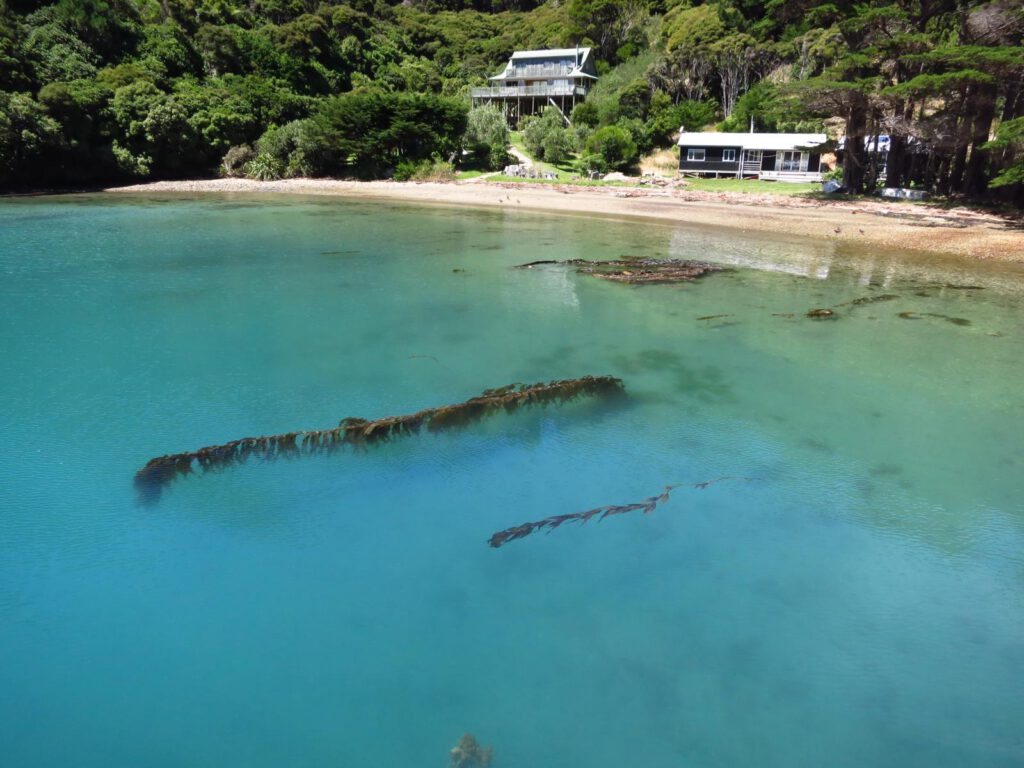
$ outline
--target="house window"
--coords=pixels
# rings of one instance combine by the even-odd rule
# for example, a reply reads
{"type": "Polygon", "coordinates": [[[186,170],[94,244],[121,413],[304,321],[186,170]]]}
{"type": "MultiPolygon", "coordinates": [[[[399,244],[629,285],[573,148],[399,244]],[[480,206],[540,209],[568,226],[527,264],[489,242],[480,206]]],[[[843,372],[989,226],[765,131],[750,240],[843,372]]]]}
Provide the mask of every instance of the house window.
{"type": "Polygon", "coordinates": [[[735,162],[736,158],[736,149],[724,149],[722,153],[722,162],[735,162]]]}
{"type": "Polygon", "coordinates": [[[687,161],[692,162],[705,162],[705,148],[688,148],[687,153],[687,161]]]}
{"type": "Polygon", "coordinates": [[[792,172],[805,171],[807,167],[807,160],[804,153],[797,151],[783,151],[780,170],[786,172],[792,172]]]}

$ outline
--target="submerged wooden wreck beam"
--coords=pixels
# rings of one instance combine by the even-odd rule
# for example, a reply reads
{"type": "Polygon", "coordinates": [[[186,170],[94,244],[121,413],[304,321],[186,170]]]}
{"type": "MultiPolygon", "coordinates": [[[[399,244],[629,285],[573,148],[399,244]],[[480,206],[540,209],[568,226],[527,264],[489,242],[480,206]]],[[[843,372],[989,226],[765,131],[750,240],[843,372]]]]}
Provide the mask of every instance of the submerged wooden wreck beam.
{"type": "Polygon", "coordinates": [[[932,318],[941,319],[959,326],[967,326],[971,325],[971,321],[965,318],[954,317],[943,314],[935,313],[921,313],[909,311],[896,313],[901,319],[916,320],[923,318],[932,318]]]}
{"type": "Polygon", "coordinates": [[[836,306],[846,306],[857,307],[882,302],[895,300],[901,297],[895,294],[880,294],[882,295],[867,296],[855,299],[842,303],[836,306]]]}
{"type": "Polygon", "coordinates": [[[725,271],[725,267],[704,262],[674,259],[653,259],[637,257],[604,261],[593,261],[581,259],[560,260],[543,260],[517,265],[518,269],[531,269],[536,266],[547,265],[564,265],[578,267],[578,272],[602,279],[633,284],[648,284],[686,282],[693,281],[710,273],[725,271]]]}
{"type": "Polygon", "coordinates": [[[731,480],[750,481],[754,478],[731,476],[726,476],[693,484],[674,484],[666,486],[660,494],[649,497],[640,502],[622,505],[613,505],[595,508],[587,511],[553,516],[537,521],[525,523],[494,533],[487,542],[491,548],[498,548],[512,541],[524,538],[540,530],[545,530],[549,533],[566,523],[573,522],[583,524],[596,517],[599,522],[608,517],[641,510],[645,514],[654,511],[658,504],[668,501],[671,493],[675,488],[686,487],[703,489],[715,483],[731,480]]]}
{"type": "Polygon", "coordinates": [[[461,403],[426,409],[407,415],[387,417],[371,421],[352,417],[341,420],[337,427],[321,430],[291,432],[277,435],[241,438],[228,443],[201,448],[195,451],[162,456],[151,459],[135,476],[135,486],[142,501],[151,503],[157,501],[163,488],[178,477],[200,471],[217,469],[244,462],[251,457],[266,459],[325,453],[347,446],[364,446],[419,432],[423,427],[432,432],[463,427],[499,411],[510,412],[524,407],[560,404],[585,396],[611,396],[625,391],[622,380],[609,376],[587,376],[580,378],[525,385],[515,384],[485,391],[480,395],[461,403]]]}

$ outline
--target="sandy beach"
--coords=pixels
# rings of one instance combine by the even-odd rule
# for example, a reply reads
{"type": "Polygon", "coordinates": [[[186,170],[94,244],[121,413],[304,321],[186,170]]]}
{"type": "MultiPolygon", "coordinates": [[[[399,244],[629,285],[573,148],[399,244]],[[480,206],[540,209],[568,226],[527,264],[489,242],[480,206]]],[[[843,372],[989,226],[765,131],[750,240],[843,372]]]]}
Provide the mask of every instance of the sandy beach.
{"type": "Polygon", "coordinates": [[[586,214],[608,218],[643,218],[741,230],[854,242],[864,246],[929,253],[954,254],[979,259],[1024,262],[1024,229],[1020,221],[968,208],[947,208],[880,201],[828,201],[786,196],[704,192],[669,188],[600,187],[469,181],[448,183],[364,182],[315,179],[297,179],[263,182],[241,179],[216,179],[191,181],[164,181],[106,189],[109,193],[257,193],[346,196],[367,199],[383,199],[435,204],[517,208],[558,213],[586,214]]]}

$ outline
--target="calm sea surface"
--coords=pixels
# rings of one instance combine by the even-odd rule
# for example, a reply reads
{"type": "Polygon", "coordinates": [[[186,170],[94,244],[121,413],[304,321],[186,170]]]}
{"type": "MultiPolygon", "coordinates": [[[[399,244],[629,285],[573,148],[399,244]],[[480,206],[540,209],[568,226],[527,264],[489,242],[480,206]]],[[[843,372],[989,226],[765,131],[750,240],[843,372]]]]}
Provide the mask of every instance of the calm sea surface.
{"type": "Polygon", "coordinates": [[[672,768],[716,766],[1021,766],[1024,747],[1024,268],[856,251],[831,244],[693,230],[660,224],[330,200],[67,197],[0,203],[0,766],[447,768],[449,750],[465,731],[494,748],[494,768],[672,768]],[[137,504],[131,477],[149,458],[246,436],[334,426],[345,416],[380,417],[463,400],[493,386],[585,375],[619,375],[629,394],[622,402],[589,401],[496,417],[459,432],[424,434],[360,453],[247,465],[176,481],[154,507],[137,504]],[[631,286],[607,283],[562,267],[510,268],[537,259],[612,258],[624,255],[701,258],[735,267],[686,286],[631,286]],[[678,490],[652,514],[632,513],[488,548],[491,533],[526,521],[644,499],[671,483],[697,483],[724,475],[754,478],[678,490]],[[815,307],[834,307],[840,319],[814,322],[802,315],[815,307]]]}

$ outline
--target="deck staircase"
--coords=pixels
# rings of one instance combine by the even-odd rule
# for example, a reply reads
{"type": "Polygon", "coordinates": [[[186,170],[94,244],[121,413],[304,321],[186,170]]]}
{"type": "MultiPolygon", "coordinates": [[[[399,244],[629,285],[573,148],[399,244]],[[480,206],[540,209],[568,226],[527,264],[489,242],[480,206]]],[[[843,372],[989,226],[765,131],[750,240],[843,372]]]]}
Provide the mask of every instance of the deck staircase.
{"type": "Polygon", "coordinates": [[[744,154],[739,171],[739,178],[744,178],[752,176],[756,177],[760,174],[762,162],[761,158],[750,159],[744,154]]]}

